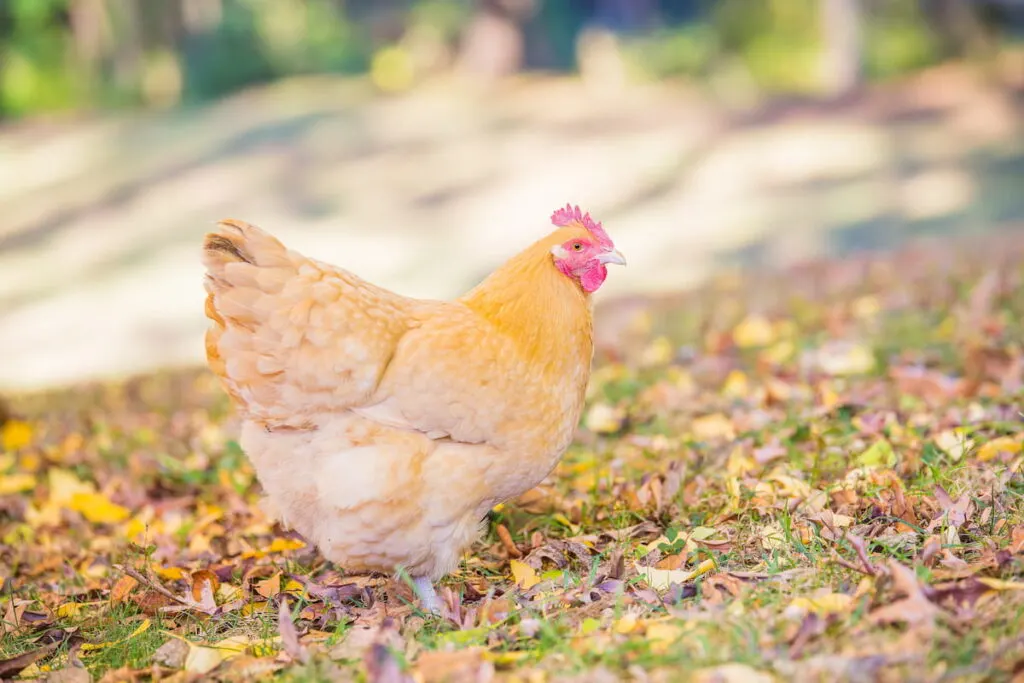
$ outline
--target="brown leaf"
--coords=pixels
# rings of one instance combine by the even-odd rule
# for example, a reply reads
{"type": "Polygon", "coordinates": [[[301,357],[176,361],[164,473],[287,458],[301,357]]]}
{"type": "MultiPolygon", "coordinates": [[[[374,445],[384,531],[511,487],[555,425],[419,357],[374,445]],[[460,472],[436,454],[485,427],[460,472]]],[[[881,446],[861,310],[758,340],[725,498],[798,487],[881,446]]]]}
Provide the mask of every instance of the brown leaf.
{"type": "Polygon", "coordinates": [[[272,598],[281,592],[281,572],[278,572],[269,578],[256,583],[256,592],[268,599],[272,598]]]}
{"type": "Polygon", "coordinates": [[[292,659],[304,663],[308,662],[309,656],[309,652],[299,641],[298,633],[292,620],[286,597],[285,599],[283,596],[279,604],[278,628],[284,650],[292,659]]]}
{"type": "Polygon", "coordinates": [[[368,683],[415,683],[414,679],[403,671],[395,654],[385,645],[381,643],[373,643],[369,648],[364,656],[364,664],[366,671],[368,683]]]}
{"type": "Polygon", "coordinates": [[[30,665],[52,654],[60,645],[62,641],[49,643],[41,647],[4,660],[0,660],[0,679],[13,678],[30,665]]]}
{"type": "Polygon", "coordinates": [[[153,657],[154,662],[172,669],[179,669],[183,668],[190,649],[189,645],[186,641],[173,637],[169,639],[154,652],[153,657]]]}
{"type": "Polygon", "coordinates": [[[50,672],[45,679],[46,683],[90,683],[92,679],[88,671],[80,666],[70,665],[61,669],[50,672]]]}
{"type": "Polygon", "coordinates": [[[112,605],[116,605],[124,601],[127,597],[139,584],[135,578],[127,575],[122,575],[115,583],[111,590],[109,599],[112,605]]]}
{"type": "Polygon", "coordinates": [[[912,625],[931,625],[939,614],[939,610],[925,595],[912,569],[908,568],[894,559],[890,559],[887,566],[894,592],[906,596],[888,605],[876,609],[867,616],[874,623],[906,623],[912,625]]]}
{"type": "Polygon", "coordinates": [[[516,545],[507,527],[503,524],[498,524],[496,528],[496,532],[503,546],[511,558],[521,558],[523,554],[516,545]]]}
{"type": "MultiPolygon", "coordinates": [[[[220,585],[220,581],[216,574],[211,571],[205,569],[196,571],[191,573],[191,591],[193,600],[206,606],[212,601],[220,585]]],[[[215,600],[212,607],[216,607],[215,600]]]]}
{"type": "Polygon", "coordinates": [[[486,683],[494,678],[494,666],[484,658],[485,649],[481,648],[471,648],[457,651],[429,651],[421,653],[416,663],[416,671],[422,679],[422,683],[486,683]]]}

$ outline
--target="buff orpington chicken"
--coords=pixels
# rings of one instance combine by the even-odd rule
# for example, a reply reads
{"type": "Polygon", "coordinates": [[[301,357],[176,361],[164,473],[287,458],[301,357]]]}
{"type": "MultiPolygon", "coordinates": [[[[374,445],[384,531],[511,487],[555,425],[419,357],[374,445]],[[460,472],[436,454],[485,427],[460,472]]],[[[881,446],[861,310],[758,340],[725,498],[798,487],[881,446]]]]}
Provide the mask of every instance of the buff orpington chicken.
{"type": "Polygon", "coordinates": [[[550,217],[556,229],[509,260],[464,296],[449,302],[408,298],[374,285],[347,271],[298,254],[258,228],[237,220],[224,220],[204,240],[206,313],[213,323],[206,336],[207,361],[232,399],[242,420],[240,443],[254,467],[269,505],[280,523],[301,533],[328,559],[349,572],[408,572],[425,611],[441,610],[433,583],[452,570],[478,534],[489,509],[536,486],[552,471],[570,443],[581,414],[593,356],[591,296],[607,278],[606,264],[626,264],[603,227],[577,207],[565,206],[550,217]]]}

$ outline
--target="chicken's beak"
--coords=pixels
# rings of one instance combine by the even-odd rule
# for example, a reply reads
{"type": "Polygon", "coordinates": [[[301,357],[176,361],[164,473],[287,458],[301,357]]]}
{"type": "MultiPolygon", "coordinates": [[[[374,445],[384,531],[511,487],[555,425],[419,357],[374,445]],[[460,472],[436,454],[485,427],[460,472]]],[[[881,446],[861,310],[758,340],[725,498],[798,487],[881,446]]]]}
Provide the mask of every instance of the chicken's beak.
{"type": "Polygon", "coordinates": [[[603,264],[616,264],[624,266],[627,264],[625,257],[617,250],[612,250],[598,255],[597,260],[603,264]]]}

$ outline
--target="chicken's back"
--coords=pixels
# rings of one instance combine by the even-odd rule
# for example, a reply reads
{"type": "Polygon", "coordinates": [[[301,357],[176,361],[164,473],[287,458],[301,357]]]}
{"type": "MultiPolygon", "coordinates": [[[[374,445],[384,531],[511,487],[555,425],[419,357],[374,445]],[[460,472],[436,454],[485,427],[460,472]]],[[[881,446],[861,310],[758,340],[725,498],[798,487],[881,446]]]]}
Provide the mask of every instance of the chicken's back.
{"type": "Polygon", "coordinates": [[[367,282],[346,271],[313,260],[288,249],[262,230],[240,221],[221,221],[217,231],[206,236],[202,259],[206,266],[207,316],[214,322],[207,334],[206,349],[209,364],[246,418],[272,429],[309,427],[317,414],[343,410],[362,404],[373,394],[399,339],[409,329],[409,310],[415,302],[367,282]]]}

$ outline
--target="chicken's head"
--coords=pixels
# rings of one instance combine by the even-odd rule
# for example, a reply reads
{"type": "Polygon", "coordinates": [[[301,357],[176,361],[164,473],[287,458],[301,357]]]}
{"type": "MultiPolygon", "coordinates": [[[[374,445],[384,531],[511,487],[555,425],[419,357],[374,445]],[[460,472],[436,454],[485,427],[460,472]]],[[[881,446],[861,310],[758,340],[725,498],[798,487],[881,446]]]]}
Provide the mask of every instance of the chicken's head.
{"type": "Polygon", "coordinates": [[[593,220],[588,213],[582,213],[579,207],[566,206],[552,214],[552,221],[556,226],[563,227],[575,226],[583,229],[581,236],[575,237],[553,247],[552,252],[556,266],[561,273],[578,281],[584,291],[590,293],[596,291],[604,281],[607,275],[606,263],[626,265],[625,257],[618,251],[600,223],[593,220]]]}

